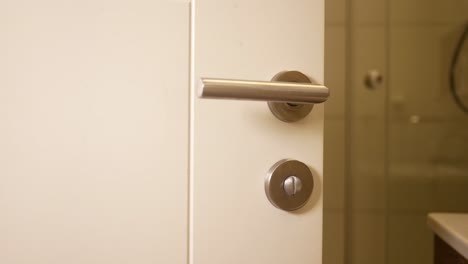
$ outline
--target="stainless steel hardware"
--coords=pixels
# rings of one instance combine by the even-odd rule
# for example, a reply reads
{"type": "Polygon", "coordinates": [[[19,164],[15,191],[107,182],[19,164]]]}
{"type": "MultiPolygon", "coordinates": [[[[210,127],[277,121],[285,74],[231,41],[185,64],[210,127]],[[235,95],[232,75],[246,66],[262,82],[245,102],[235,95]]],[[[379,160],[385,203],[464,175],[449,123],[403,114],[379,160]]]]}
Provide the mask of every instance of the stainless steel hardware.
{"type": "Polygon", "coordinates": [[[202,98],[231,99],[269,101],[301,104],[311,104],[324,102],[328,97],[328,89],[322,85],[318,85],[305,83],[278,82],[260,81],[234,80],[203,78],[201,80],[202,84],[198,94],[202,98]]]}
{"type": "Polygon", "coordinates": [[[296,210],[302,207],[306,204],[312,193],[314,185],[313,175],[307,165],[299,161],[295,160],[284,159],[279,161],[272,166],[268,172],[265,179],[265,192],[270,202],[276,207],[288,211],[296,210]]]}
{"type": "Polygon", "coordinates": [[[377,70],[369,70],[366,74],[364,81],[364,85],[365,84],[367,88],[372,89],[372,90],[375,89],[383,83],[383,77],[381,73],[377,70]]]}
{"type": "Polygon", "coordinates": [[[327,87],[317,84],[312,84],[312,81],[305,75],[297,71],[286,71],[279,73],[273,77],[271,81],[259,81],[237,80],[206,78],[201,78],[201,82],[198,93],[200,98],[227,99],[268,101],[270,109],[275,116],[281,120],[287,122],[292,122],[297,121],[305,117],[312,110],[313,104],[321,103],[327,100],[329,96],[329,91],[327,87]]]}
{"type": "Polygon", "coordinates": [[[302,183],[301,179],[295,176],[288,176],[290,177],[286,178],[283,184],[283,188],[287,195],[288,194],[289,196],[293,196],[300,192],[302,189],[302,183]]]}

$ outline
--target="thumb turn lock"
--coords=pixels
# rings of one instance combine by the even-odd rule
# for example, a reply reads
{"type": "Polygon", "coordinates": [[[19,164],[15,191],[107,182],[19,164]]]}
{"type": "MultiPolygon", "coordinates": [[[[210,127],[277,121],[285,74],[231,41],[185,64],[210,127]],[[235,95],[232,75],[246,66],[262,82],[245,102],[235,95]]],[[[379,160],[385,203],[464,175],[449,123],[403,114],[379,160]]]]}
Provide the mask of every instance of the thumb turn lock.
{"type": "Polygon", "coordinates": [[[306,204],[312,193],[314,185],[313,176],[308,166],[301,162],[296,160],[291,160],[285,159],[279,161],[272,166],[268,172],[265,179],[265,192],[269,200],[274,206],[283,210],[290,211],[296,210],[302,207],[306,204]]]}
{"type": "Polygon", "coordinates": [[[286,178],[283,184],[283,188],[286,194],[290,196],[293,196],[300,192],[302,189],[302,183],[301,179],[295,176],[288,176],[290,177],[286,178]]]}

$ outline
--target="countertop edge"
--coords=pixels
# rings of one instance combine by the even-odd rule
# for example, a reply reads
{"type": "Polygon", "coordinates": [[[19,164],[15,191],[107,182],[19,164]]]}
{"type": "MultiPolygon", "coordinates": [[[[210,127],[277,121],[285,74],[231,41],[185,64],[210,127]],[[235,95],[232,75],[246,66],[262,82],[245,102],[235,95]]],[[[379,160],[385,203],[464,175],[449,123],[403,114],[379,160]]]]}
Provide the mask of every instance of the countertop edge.
{"type": "Polygon", "coordinates": [[[430,213],[427,218],[427,223],[431,230],[448,244],[468,260],[468,244],[465,238],[459,234],[454,230],[445,224],[440,222],[439,218],[447,214],[437,213],[430,213]]]}

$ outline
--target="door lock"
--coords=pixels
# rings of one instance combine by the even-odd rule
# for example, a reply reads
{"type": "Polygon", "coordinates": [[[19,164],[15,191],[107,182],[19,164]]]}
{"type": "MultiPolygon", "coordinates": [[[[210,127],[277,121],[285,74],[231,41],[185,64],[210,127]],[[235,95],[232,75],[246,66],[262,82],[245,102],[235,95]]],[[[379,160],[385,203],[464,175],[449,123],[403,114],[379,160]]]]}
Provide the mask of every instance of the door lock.
{"type": "Polygon", "coordinates": [[[269,200],[274,206],[283,210],[290,211],[296,210],[302,207],[306,204],[312,193],[314,185],[313,176],[308,166],[300,161],[285,159],[279,161],[272,166],[268,172],[265,179],[265,191],[269,200]]]}
{"type": "Polygon", "coordinates": [[[287,195],[288,194],[289,196],[293,196],[300,192],[302,188],[302,183],[301,179],[295,176],[290,176],[284,181],[283,186],[283,188],[287,195]]]}

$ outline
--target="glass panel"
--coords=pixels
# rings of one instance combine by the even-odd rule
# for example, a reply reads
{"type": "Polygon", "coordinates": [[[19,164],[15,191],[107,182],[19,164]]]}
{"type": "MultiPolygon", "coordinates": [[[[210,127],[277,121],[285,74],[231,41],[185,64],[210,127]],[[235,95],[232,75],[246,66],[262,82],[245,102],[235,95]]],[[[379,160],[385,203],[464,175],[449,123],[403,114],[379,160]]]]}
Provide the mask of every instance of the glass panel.
{"type": "MultiPolygon", "coordinates": [[[[327,102],[325,117],[324,264],[379,264],[432,263],[433,235],[425,222],[428,212],[468,212],[468,115],[455,103],[450,83],[451,66],[458,42],[468,23],[468,0],[326,0],[326,18],[325,83],[331,88],[332,98],[327,102]]],[[[461,47],[454,72],[453,87],[461,103],[468,105],[468,39],[461,47]]]]}
{"type": "Polygon", "coordinates": [[[344,264],[345,254],[345,161],[346,154],[345,147],[345,119],[346,113],[345,109],[346,65],[347,64],[346,55],[347,44],[346,37],[346,0],[326,0],[325,11],[325,84],[330,87],[333,94],[326,103],[324,135],[324,175],[326,175],[324,181],[324,205],[323,246],[324,250],[323,255],[323,263],[328,264],[344,264]]]}
{"type": "MultiPolygon", "coordinates": [[[[388,184],[387,255],[387,264],[432,263],[432,233],[426,225],[427,213],[435,211],[468,211],[468,124],[468,114],[464,114],[456,105],[450,92],[449,77],[449,70],[456,44],[468,20],[468,2],[464,0],[389,0],[389,52],[388,143],[389,159],[388,184]]],[[[468,104],[468,83],[462,79],[468,80],[468,45],[465,45],[457,71],[457,90],[468,104]]]]}

